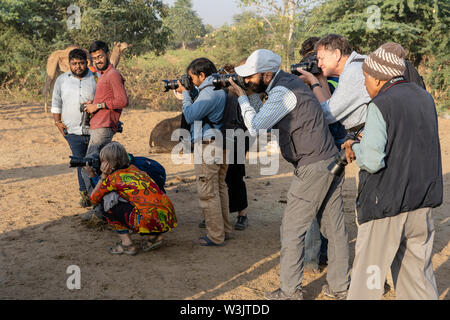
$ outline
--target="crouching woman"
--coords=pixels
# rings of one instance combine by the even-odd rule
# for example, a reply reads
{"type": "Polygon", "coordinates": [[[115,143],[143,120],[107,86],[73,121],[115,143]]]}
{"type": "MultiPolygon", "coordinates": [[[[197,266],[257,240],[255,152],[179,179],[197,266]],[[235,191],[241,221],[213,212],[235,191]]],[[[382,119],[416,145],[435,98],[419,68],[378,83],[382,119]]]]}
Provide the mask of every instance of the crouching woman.
{"type": "MultiPolygon", "coordinates": [[[[142,235],[148,236],[148,240],[143,242],[142,251],[148,251],[162,245],[163,239],[162,234],[176,227],[177,221],[173,205],[167,195],[162,192],[154,181],[144,172],[137,169],[134,165],[130,165],[128,154],[123,146],[117,142],[111,142],[100,151],[101,171],[101,177],[90,197],[92,205],[99,204],[105,196],[109,197],[114,191],[118,196],[117,204],[111,207],[104,215],[108,223],[118,234],[121,241],[108,250],[112,254],[123,254],[134,255],[138,252],[130,237],[129,231],[142,235]]],[[[94,174],[92,170],[88,170],[91,176],[94,174]]]]}

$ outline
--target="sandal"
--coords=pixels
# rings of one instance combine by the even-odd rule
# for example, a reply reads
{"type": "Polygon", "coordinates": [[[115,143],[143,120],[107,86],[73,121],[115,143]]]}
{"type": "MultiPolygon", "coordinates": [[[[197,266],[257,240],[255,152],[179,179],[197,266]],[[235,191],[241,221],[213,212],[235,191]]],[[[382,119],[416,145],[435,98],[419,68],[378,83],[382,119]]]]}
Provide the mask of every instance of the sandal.
{"type": "Polygon", "coordinates": [[[109,248],[109,253],[113,255],[119,255],[123,254],[132,255],[132,256],[137,254],[137,250],[134,246],[133,244],[129,245],[124,245],[120,242],[118,242],[115,247],[113,247],[109,248]]]}
{"type": "Polygon", "coordinates": [[[149,238],[147,241],[143,241],[141,249],[145,252],[159,248],[163,245],[164,242],[162,237],[156,237],[153,239],[149,238]]]}
{"type": "Polygon", "coordinates": [[[224,243],[218,244],[213,242],[208,236],[202,236],[196,240],[196,243],[200,245],[201,246],[223,246],[226,244],[224,243]]]}

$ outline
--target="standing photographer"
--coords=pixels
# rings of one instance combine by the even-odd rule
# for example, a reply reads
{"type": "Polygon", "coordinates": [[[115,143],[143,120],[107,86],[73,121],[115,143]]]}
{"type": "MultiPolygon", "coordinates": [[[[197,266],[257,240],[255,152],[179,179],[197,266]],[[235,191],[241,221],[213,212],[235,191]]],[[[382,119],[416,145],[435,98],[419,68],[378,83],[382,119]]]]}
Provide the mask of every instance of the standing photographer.
{"type": "MultiPolygon", "coordinates": [[[[327,265],[327,254],[328,240],[320,233],[317,221],[316,219],[312,224],[306,235],[305,242],[305,271],[311,271],[314,273],[320,273],[319,265],[327,265]]],[[[321,39],[318,37],[311,37],[303,42],[299,52],[303,57],[302,62],[311,59],[317,63],[317,57],[315,51],[315,45],[321,39]]],[[[330,131],[334,138],[335,144],[339,149],[344,142],[347,135],[345,128],[339,121],[328,124],[330,131]]],[[[321,73],[321,69],[317,69],[318,74],[316,75],[324,91],[329,91],[330,96],[333,94],[337,86],[339,79],[338,77],[326,77],[321,73]]]]}
{"type": "MultiPolygon", "coordinates": [[[[70,146],[73,156],[81,158],[85,157],[89,142],[89,132],[84,132],[81,123],[82,114],[80,111],[80,105],[93,99],[96,91],[96,83],[94,75],[87,67],[87,57],[85,52],[80,49],[75,49],[69,52],[69,61],[70,71],[59,76],[55,82],[52,99],[52,111],[55,124],[70,146]]],[[[81,174],[81,167],[77,168],[79,188],[81,199],[79,203],[82,207],[89,207],[90,203],[86,185],[81,174]]]]}
{"type": "Polygon", "coordinates": [[[225,177],[227,172],[226,153],[222,148],[210,146],[214,141],[215,134],[222,126],[221,122],[226,102],[226,93],[222,90],[214,90],[211,74],[218,72],[215,66],[208,58],[199,58],[192,61],[186,69],[188,74],[199,91],[198,97],[193,103],[189,91],[179,82],[176,91],[183,94],[183,112],[186,122],[190,127],[191,141],[201,149],[194,149],[194,165],[196,176],[199,200],[208,235],[200,237],[196,242],[202,246],[221,246],[227,238],[231,236],[232,228],[229,217],[228,195],[225,177]],[[196,121],[201,121],[201,128],[196,131],[196,121]],[[213,147],[212,154],[204,151],[213,147]],[[203,155],[200,160],[195,158],[198,154],[203,155]]]}
{"type": "Polygon", "coordinates": [[[366,87],[372,99],[369,105],[364,134],[361,141],[349,140],[344,144],[348,162],[355,159],[361,170],[356,203],[359,224],[351,282],[348,299],[380,299],[383,292],[382,284],[390,266],[397,299],[439,299],[432,264],[432,249],[435,230],[433,225],[432,208],[441,205],[443,194],[443,180],[437,116],[434,102],[432,96],[414,83],[409,83],[403,76],[405,69],[405,51],[398,43],[385,43],[365,59],[363,66],[366,87]]]}
{"type": "Polygon", "coordinates": [[[295,75],[280,71],[281,57],[269,50],[261,49],[253,52],[248,58],[245,64],[235,68],[236,73],[243,78],[246,86],[256,93],[250,96],[232,80],[229,91],[237,95],[245,123],[251,134],[256,135],[258,130],[279,129],[279,144],[283,157],[295,167],[293,180],[287,195],[287,205],[283,215],[280,231],[281,235],[280,268],[280,288],[265,295],[266,299],[287,300],[303,300],[303,291],[301,286],[303,274],[304,246],[305,234],[317,216],[322,230],[329,240],[329,265],[327,275],[327,283],[323,288],[323,293],[328,296],[340,299],[345,299],[349,283],[349,261],[348,236],[345,228],[342,195],[343,177],[338,177],[336,181],[327,167],[335,162],[334,157],[338,151],[324,118],[324,115],[319,103],[309,88],[295,75]],[[257,94],[266,92],[268,96],[264,104],[257,94]]]}

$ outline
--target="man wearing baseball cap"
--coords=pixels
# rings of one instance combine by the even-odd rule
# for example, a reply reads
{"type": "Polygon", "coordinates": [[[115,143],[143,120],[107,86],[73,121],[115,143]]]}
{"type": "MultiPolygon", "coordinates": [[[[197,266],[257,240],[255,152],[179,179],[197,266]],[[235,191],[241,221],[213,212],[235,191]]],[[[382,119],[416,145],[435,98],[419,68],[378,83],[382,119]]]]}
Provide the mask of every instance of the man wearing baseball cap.
{"type": "Polygon", "coordinates": [[[407,82],[403,76],[405,69],[405,52],[401,45],[392,42],[384,44],[365,59],[363,68],[367,90],[372,100],[369,105],[364,133],[361,141],[348,140],[344,145],[348,161],[355,159],[361,170],[356,203],[359,224],[351,282],[348,299],[380,299],[383,292],[383,283],[390,266],[397,299],[439,299],[432,264],[432,250],[434,235],[432,209],[442,204],[443,190],[442,168],[437,116],[434,101],[430,94],[414,83],[407,82]]]}
{"type": "Polygon", "coordinates": [[[251,135],[256,135],[259,130],[279,129],[279,144],[283,157],[295,166],[294,177],[287,195],[287,205],[283,215],[280,231],[281,235],[280,268],[280,288],[265,295],[265,299],[290,300],[304,299],[301,284],[303,276],[304,245],[305,235],[313,221],[317,217],[322,231],[329,240],[329,258],[327,278],[328,284],[324,286],[324,294],[336,298],[345,298],[349,284],[349,260],[348,237],[344,222],[342,191],[343,178],[341,177],[333,184],[333,177],[327,167],[334,162],[334,157],[338,151],[327,125],[320,104],[309,88],[296,76],[280,70],[281,57],[269,50],[261,49],[253,52],[248,58],[245,64],[235,68],[236,73],[244,78],[247,91],[237,85],[231,80],[230,91],[238,96],[244,121],[251,135]],[[260,92],[269,95],[263,104],[259,96],[260,92]]]}

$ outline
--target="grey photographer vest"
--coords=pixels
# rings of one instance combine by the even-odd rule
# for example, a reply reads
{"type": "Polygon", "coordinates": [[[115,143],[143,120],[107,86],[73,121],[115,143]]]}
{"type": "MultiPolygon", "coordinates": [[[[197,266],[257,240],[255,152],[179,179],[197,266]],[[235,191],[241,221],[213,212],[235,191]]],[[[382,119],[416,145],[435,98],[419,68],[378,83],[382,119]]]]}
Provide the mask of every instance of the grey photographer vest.
{"type": "Polygon", "coordinates": [[[380,92],[372,101],[380,111],[386,123],[387,137],[387,143],[385,149],[385,167],[373,174],[361,169],[356,205],[359,224],[373,220],[397,215],[403,212],[413,211],[422,208],[439,206],[443,199],[443,185],[440,144],[439,140],[437,115],[434,102],[430,94],[415,84],[406,82],[402,76],[388,82],[384,85],[380,92]]]}
{"type": "Polygon", "coordinates": [[[324,115],[320,105],[313,93],[297,76],[280,71],[273,81],[272,87],[282,86],[294,93],[297,99],[297,103],[294,109],[276,124],[273,128],[279,130],[279,143],[281,152],[284,158],[296,167],[310,164],[315,162],[332,158],[338,151],[335,146],[333,138],[326,123],[324,115]]]}

